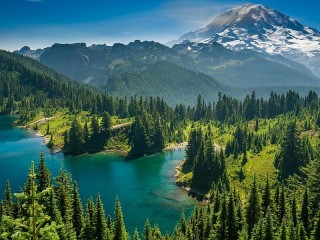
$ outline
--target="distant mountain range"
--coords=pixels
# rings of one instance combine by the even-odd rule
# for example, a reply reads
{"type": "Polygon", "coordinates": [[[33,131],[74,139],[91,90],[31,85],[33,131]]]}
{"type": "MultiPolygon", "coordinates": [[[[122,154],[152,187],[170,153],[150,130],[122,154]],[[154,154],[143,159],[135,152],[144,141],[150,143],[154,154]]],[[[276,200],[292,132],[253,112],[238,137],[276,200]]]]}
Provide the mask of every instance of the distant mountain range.
{"type": "Polygon", "coordinates": [[[216,98],[219,91],[239,97],[251,90],[256,90],[262,93],[261,89],[266,88],[270,90],[283,91],[293,88],[306,90],[320,86],[319,72],[320,33],[314,29],[305,27],[296,21],[281,13],[258,4],[246,4],[240,7],[232,9],[217,17],[207,27],[186,34],[178,40],[172,42],[173,46],[169,47],[153,41],[142,41],[137,40],[126,45],[118,43],[112,46],[102,45],[87,46],[83,43],[67,44],[56,44],[44,49],[32,50],[28,47],[24,47],[16,53],[28,56],[64,75],[79,82],[92,85],[111,94],[128,97],[133,95],[152,96],[160,96],[173,103],[181,102],[190,104],[199,93],[209,100],[216,98]]]}

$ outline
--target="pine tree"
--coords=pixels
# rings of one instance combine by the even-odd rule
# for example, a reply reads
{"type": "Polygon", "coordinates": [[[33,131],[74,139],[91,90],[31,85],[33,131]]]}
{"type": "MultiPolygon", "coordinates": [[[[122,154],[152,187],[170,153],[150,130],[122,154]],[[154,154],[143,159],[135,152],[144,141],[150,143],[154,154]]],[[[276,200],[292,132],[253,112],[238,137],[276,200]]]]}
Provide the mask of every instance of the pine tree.
{"type": "Polygon", "coordinates": [[[187,230],[187,224],[184,212],[182,212],[180,217],[179,224],[179,229],[181,233],[185,235],[187,230]]]}
{"type": "Polygon", "coordinates": [[[259,129],[259,120],[257,117],[255,120],[255,131],[256,133],[259,129]]]}
{"type": "Polygon", "coordinates": [[[308,191],[306,187],[304,194],[303,195],[301,210],[300,218],[303,225],[305,232],[306,230],[307,235],[309,235],[309,204],[308,191]]]}
{"type": "Polygon", "coordinates": [[[303,156],[297,129],[296,124],[295,122],[290,122],[287,126],[284,137],[281,144],[280,154],[277,160],[278,164],[279,172],[279,179],[282,180],[286,179],[289,176],[295,173],[299,173],[299,167],[304,165],[305,161],[304,156],[303,156]]]}
{"type": "MultiPolygon", "coordinates": [[[[81,125],[77,119],[75,118],[72,122],[71,127],[69,131],[69,135],[67,138],[68,142],[67,143],[68,150],[72,153],[78,154],[79,153],[82,151],[82,147],[84,142],[83,137],[83,130],[81,125]]],[[[66,141],[65,143],[66,146],[66,141]]],[[[64,139],[66,140],[66,138],[64,139]]]]}
{"type": "Polygon", "coordinates": [[[155,240],[161,240],[163,239],[161,233],[161,232],[157,224],[152,228],[152,239],[155,240]]]}
{"type": "Polygon", "coordinates": [[[107,133],[107,131],[110,131],[112,123],[111,125],[111,117],[109,113],[105,112],[104,112],[102,116],[102,118],[101,127],[103,132],[107,133]]]}
{"type": "Polygon", "coordinates": [[[244,222],[243,224],[243,220],[242,209],[241,204],[239,200],[237,211],[237,216],[236,214],[237,220],[237,224],[236,222],[237,229],[237,233],[239,234],[243,228],[244,222]]]}
{"type": "Polygon", "coordinates": [[[271,196],[270,192],[269,179],[268,174],[267,176],[266,183],[264,191],[262,197],[262,208],[264,215],[265,216],[267,212],[268,207],[271,206],[271,196]]]}
{"type": "Polygon", "coordinates": [[[94,239],[95,237],[95,222],[94,224],[95,218],[95,208],[94,203],[92,198],[90,198],[87,200],[85,218],[84,223],[84,227],[82,230],[81,235],[81,239],[94,239]]]}
{"type": "MultiPolygon", "coordinates": [[[[319,151],[319,156],[315,159],[310,162],[306,168],[303,168],[303,172],[307,177],[307,186],[310,193],[311,193],[308,200],[310,201],[309,205],[311,209],[311,217],[317,216],[316,215],[319,210],[320,194],[320,187],[319,189],[320,183],[320,153],[319,151]]],[[[320,151],[320,147],[319,145],[319,149],[320,151]]]]}
{"type": "Polygon", "coordinates": [[[138,228],[135,228],[134,233],[133,239],[136,240],[140,240],[139,233],[137,229],[138,228]]]}
{"type": "Polygon", "coordinates": [[[267,210],[265,220],[265,225],[264,236],[264,240],[273,240],[275,238],[274,233],[274,225],[272,217],[272,214],[270,209],[272,208],[268,207],[267,210]]]}
{"type": "Polygon", "coordinates": [[[205,171],[206,171],[204,163],[205,163],[204,146],[204,145],[203,141],[202,141],[198,150],[198,152],[195,158],[193,169],[193,175],[192,177],[190,186],[195,189],[200,190],[204,192],[210,190],[206,188],[203,183],[203,177],[204,173],[206,175],[205,171]]]}
{"type": "Polygon", "coordinates": [[[320,239],[320,211],[318,211],[318,213],[315,219],[314,229],[313,230],[311,234],[311,240],[316,240],[320,239]]]}
{"type": "Polygon", "coordinates": [[[286,205],[285,192],[283,184],[282,186],[280,196],[279,203],[279,205],[278,220],[280,224],[286,214],[286,205]]]}
{"type": "Polygon", "coordinates": [[[89,123],[85,122],[83,130],[83,139],[85,147],[89,147],[88,146],[90,139],[90,135],[89,131],[88,124],[89,123]]]}
{"type": "Polygon", "coordinates": [[[285,222],[282,222],[280,229],[279,235],[278,236],[278,240],[285,240],[289,239],[287,237],[287,230],[285,222]]]}
{"type": "Polygon", "coordinates": [[[227,239],[230,240],[238,239],[238,235],[237,228],[238,228],[236,219],[234,201],[233,195],[234,194],[230,193],[228,204],[226,227],[227,227],[227,239]]]}
{"type": "Polygon", "coordinates": [[[221,201],[220,210],[215,228],[216,228],[216,231],[217,239],[222,240],[227,239],[227,228],[226,224],[227,218],[227,214],[226,197],[224,193],[221,201]]]}
{"type": "Polygon", "coordinates": [[[255,225],[252,231],[251,238],[251,239],[256,240],[263,240],[263,230],[264,228],[262,219],[259,219],[258,223],[256,224],[255,225]]]}
{"type": "Polygon", "coordinates": [[[130,152],[131,155],[139,155],[145,153],[149,152],[148,151],[149,146],[151,145],[150,140],[147,133],[147,130],[142,121],[142,117],[140,116],[136,116],[134,124],[132,126],[132,130],[133,134],[132,139],[132,148],[130,152]]]}
{"type": "Polygon", "coordinates": [[[295,194],[293,194],[293,197],[291,207],[291,209],[292,221],[295,228],[297,225],[297,206],[295,194]]]}
{"type": "Polygon", "coordinates": [[[54,190],[51,187],[48,194],[48,198],[45,202],[45,213],[50,216],[51,220],[57,223],[58,225],[62,224],[62,218],[56,202],[54,190]]]}
{"type": "Polygon", "coordinates": [[[2,209],[1,208],[2,214],[2,215],[11,216],[12,216],[13,212],[13,209],[12,194],[9,180],[7,180],[4,195],[4,200],[3,200],[1,205],[2,209]]]}
{"type": "Polygon", "coordinates": [[[105,213],[103,205],[100,194],[98,193],[95,210],[94,220],[95,228],[95,237],[100,240],[107,240],[108,234],[107,224],[106,221],[105,217],[105,213]]]}
{"type": "Polygon", "coordinates": [[[95,149],[100,147],[100,127],[98,119],[96,116],[93,116],[92,118],[90,128],[91,126],[91,134],[90,139],[91,145],[90,145],[92,149],[95,149]]]}
{"type": "Polygon", "coordinates": [[[70,173],[62,169],[60,169],[58,176],[54,179],[57,184],[55,187],[55,195],[56,193],[58,207],[62,217],[64,224],[68,224],[72,222],[72,216],[73,208],[72,210],[71,183],[72,181],[70,173]]]}
{"type": "Polygon", "coordinates": [[[83,208],[80,196],[77,182],[75,181],[73,185],[73,202],[72,220],[73,226],[76,232],[77,237],[79,237],[81,233],[82,229],[84,225],[83,210],[83,208]]]}
{"type": "Polygon", "coordinates": [[[260,202],[257,185],[256,181],[256,177],[254,177],[250,192],[248,201],[247,205],[246,214],[246,222],[248,226],[248,235],[250,236],[255,224],[257,223],[260,217],[260,202]]]}
{"type": "Polygon", "coordinates": [[[36,171],[36,181],[38,185],[38,188],[40,192],[44,190],[50,186],[51,173],[50,172],[45,163],[45,160],[43,152],[42,154],[41,152],[40,157],[36,171]]]}
{"type": "Polygon", "coordinates": [[[202,136],[201,137],[201,132],[202,131],[193,129],[194,130],[191,130],[188,140],[188,144],[186,148],[186,158],[185,162],[183,166],[183,171],[185,172],[190,172],[194,164],[195,158],[197,154],[201,142],[202,136]]]}
{"type": "Polygon", "coordinates": [[[144,240],[152,240],[152,229],[150,224],[149,219],[147,219],[145,224],[144,227],[144,240]]]}
{"type": "Polygon", "coordinates": [[[304,227],[303,223],[301,223],[299,224],[298,235],[298,239],[301,240],[308,240],[307,233],[304,227]]]}
{"type": "Polygon", "coordinates": [[[164,147],[164,135],[161,123],[161,119],[159,118],[160,119],[155,119],[155,125],[154,142],[154,147],[155,151],[162,151],[162,150],[164,147]]]}
{"type": "Polygon", "coordinates": [[[114,240],[125,240],[127,239],[127,235],[124,223],[123,217],[122,210],[119,198],[117,196],[115,206],[115,210],[114,228],[114,240]]]}

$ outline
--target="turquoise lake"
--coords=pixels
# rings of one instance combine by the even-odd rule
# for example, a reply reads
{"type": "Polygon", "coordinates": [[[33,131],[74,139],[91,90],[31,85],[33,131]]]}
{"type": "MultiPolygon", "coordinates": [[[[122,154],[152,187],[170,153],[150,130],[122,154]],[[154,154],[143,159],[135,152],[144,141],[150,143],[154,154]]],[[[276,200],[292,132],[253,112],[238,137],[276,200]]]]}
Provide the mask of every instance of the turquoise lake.
{"type": "Polygon", "coordinates": [[[117,195],[119,196],[122,206],[127,230],[131,232],[137,227],[141,233],[147,217],[149,218],[152,224],[157,223],[162,231],[172,232],[176,223],[179,219],[182,210],[187,214],[191,212],[196,201],[188,196],[185,191],[177,187],[174,183],[175,168],[184,157],[185,153],[183,149],[174,150],[152,155],[129,161],[119,154],[106,153],[96,154],[88,154],[75,157],[66,157],[63,153],[51,154],[49,150],[45,145],[42,138],[35,136],[33,132],[18,128],[13,125],[14,118],[9,116],[2,116],[0,119],[0,185],[1,197],[4,189],[6,180],[9,178],[13,192],[17,192],[22,188],[27,176],[31,160],[37,164],[40,152],[44,152],[47,165],[53,176],[57,175],[59,169],[63,168],[67,170],[72,174],[72,178],[78,182],[81,195],[85,205],[86,198],[93,196],[95,200],[98,191],[101,195],[103,200],[106,213],[113,216],[114,203],[117,195]]]}

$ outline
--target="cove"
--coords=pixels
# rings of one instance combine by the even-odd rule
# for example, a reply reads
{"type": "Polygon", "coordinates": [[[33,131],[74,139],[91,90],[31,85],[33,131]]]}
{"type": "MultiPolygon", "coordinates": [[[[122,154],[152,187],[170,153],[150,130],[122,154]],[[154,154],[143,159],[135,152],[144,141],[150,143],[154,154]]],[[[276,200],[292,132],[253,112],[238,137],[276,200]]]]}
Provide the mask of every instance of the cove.
{"type": "Polygon", "coordinates": [[[167,231],[171,233],[183,210],[188,216],[194,207],[195,200],[190,197],[181,189],[174,184],[174,169],[185,155],[184,149],[178,149],[143,157],[129,161],[119,154],[111,153],[87,154],[74,157],[67,157],[62,153],[52,155],[44,143],[42,138],[35,136],[33,132],[15,127],[13,123],[14,119],[12,116],[0,116],[0,195],[4,190],[6,180],[9,178],[13,192],[18,192],[22,188],[24,183],[27,178],[28,169],[32,160],[37,164],[40,152],[45,154],[46,163],[53,176],[56,176],[61,168],[68,170],[72,174],[72,178],[78,182],[83,203],[91,196],[95,199],[99,191],[103,201],[106,213],[113,217],[114,203],[117,195],[119,196],[122,206],[127,229],[131,234],[136,226],[141,233],[147,217],[153,225],[157,223],[163,232],[167,231]]]}

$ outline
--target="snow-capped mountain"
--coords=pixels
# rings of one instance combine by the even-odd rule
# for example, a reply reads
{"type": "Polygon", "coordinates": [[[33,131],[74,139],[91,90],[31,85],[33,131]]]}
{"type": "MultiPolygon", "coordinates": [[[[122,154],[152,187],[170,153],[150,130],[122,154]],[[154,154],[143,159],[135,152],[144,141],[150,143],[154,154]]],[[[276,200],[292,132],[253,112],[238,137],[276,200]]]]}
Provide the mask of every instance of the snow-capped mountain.
{"type": "Polygon", "coordinates": [[[314,74],[320,76],[320,32],[312,28],[304,26],[295,20],[275,10],[269,8],[260,4],[254,4],[248,3],[244,5],[230,10],[215,18],[210,24],[208,24],[205,28],[190,32],[184,35],[175,42],[180,43],[187,41],[199,43],[208,43],[217,42],[228,48],[234,50],[251,49],[259,52],[263,52],[274,55],[279,54],[296,61],[304,64],[313,71],[314,74]]]}

